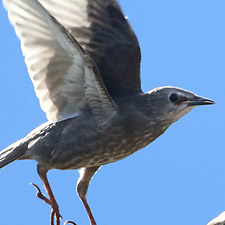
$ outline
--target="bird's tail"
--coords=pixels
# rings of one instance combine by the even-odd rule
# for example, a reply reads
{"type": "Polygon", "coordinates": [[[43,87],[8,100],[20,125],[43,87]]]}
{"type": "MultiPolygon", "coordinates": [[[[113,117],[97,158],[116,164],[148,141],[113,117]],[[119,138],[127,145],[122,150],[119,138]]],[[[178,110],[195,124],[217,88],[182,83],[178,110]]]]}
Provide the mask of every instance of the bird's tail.
{"type": "Polygon", "coordinates": [[[26,149],[23,144],[23,142],[22,140],[18,140],[18,141],[12,144],[1,151],[0,152],[0,168],[1,168],[16,160],[20,158],[26,154],[26,149]]]}

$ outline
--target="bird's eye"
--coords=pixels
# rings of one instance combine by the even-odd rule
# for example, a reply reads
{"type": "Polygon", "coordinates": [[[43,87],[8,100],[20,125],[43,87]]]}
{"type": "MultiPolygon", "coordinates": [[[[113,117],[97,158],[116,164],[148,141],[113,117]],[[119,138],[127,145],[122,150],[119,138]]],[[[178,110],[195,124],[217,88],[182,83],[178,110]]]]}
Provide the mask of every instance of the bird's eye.
{"type": "Polygon", "coordinates": [[[169,95],[169,98],[172,103],[175,103],[178,99],[178,97],[176,93],[173,93],[169,95]]]}

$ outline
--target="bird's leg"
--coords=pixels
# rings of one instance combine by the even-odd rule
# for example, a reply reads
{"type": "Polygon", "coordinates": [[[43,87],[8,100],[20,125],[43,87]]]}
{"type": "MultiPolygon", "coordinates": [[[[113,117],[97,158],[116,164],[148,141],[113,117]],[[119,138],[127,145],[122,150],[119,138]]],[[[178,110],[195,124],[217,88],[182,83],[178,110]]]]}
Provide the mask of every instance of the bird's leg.
{"type": "Polygon", "coordinates": [[[94,218],[87,201],[86,195],[88,190],[89,183],[91,179],[96,172],[99,168],[101,166],[94,166],[96,167],[82,168],[80,171],[80,176],[77,182],[77,186],[76,187],[78,195],[82,202],[88,214],[90,222],[91,225],[97,225],[94,218]]]}
{"type": "Polygon", "coordinates": [[[60,218],[62,218],[62,217],[59,212],[59,208],[52,191],[47,178],[47,170],[43,167],[39,165],[38,164],[37,169],[38,173],[43,183],[47,193],[49,197],[49,199],[44,196],[40,190],[37,185],[31,184],[33,185],[37,188],[38,192],[37,193],[37,197],[43,200],[52,207],[50,218],[50,225],[54,225],[54,218],[55,216],[56,224],[56,225],[60,225],[60,218]]]}

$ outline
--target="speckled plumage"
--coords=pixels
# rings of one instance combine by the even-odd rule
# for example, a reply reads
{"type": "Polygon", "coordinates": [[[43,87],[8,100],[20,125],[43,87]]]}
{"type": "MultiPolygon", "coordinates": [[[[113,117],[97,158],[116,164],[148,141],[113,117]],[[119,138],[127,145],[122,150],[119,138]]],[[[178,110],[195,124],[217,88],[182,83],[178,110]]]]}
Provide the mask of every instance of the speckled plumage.
{"type": "Polygon", "coordinates": [[[163,120],[153,122],[151,115],[152,106],[150,107],[149,112],[150,117],[147,117],[145,112],[146,108],[139,108],[140,103],[143,105],[148,106],[146,95],[139,95],[127,102],[121,107],[121,111],[116,114],[104,127],[98,125],[93,116],[89,111],[80,116],[55,123],[47,123],[41,126],[29,134],[22,141],[18,148],[23,148],[27,150],[24,158],[33,158],[41,165],[49,169],[55,168],[58,169],[76,169],[84,167],[98,166],[116,161],[128,156],[138,150],[146,146],[160,135],[171,123],[163,120]],[[154,131],[153,127],[157,127],[157,131],[154,131]]]}

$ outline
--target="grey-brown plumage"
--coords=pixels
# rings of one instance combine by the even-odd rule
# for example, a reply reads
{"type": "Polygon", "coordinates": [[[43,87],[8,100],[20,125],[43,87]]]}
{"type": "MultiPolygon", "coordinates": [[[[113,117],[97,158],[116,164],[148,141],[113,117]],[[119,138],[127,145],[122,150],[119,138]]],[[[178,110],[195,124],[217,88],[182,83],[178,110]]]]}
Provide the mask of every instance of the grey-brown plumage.
{"type": "Polygon", "coordinates": [[[0,152],[0,168],[17,159],[33,159],[37,161],[39,173],[50,199],[45,198],[38,189],[38,197],[52,206],[51,219],[51,225],[54,224],[54,216],[57,225],[61,222],[58,206],[49,185],[46,174],[49,169],[75,169],[82,168],[80,177],[77,184],[77,191],[88,213],[91,225],[96,224],[87,202],[86,195],[90,180],[101,165],[114,162],[128,156],[136,151],[145,147],[163,133],[173,123],[187,113],[194,107],[199,105],[214,104],[212,100],[200,97],[188,91],[174,87],[164,87],[156,88],[144,94],[141,89],[140,78],[140,60],[141,56],[138,42],[135,35],[115,0],[72,0],[67,2],[54,0],[3,0],[9,14],[9,19],[14,26],[20,40],[27,67],[42,108],[46,113],[49,122],[42,125],[20,140],[0,152]]]}

